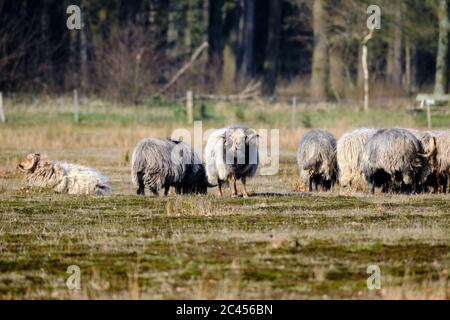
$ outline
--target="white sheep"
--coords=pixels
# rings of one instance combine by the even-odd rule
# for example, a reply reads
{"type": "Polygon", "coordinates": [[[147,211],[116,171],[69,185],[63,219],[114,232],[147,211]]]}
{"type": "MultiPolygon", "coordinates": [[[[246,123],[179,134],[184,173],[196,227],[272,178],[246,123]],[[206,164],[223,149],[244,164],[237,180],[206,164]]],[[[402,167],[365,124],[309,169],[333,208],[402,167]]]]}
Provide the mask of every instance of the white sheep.
{"type": "Polygon", "coordinates": [[[220,194],[222,197],[222,185],[228,181],[230,187],[232,196],[237,196],[236,180],[241,180],[243,185],[243,196],[248,198],[248,193],[246,187],[246,178],[255,176],[259,162],[258,148],[256,139],[258,135],[254,130],[240,125],[235,125],[214,131],[208,138],[205,150],[206,171],[209,185],[214,186],[218,185],[220,194]]]}
{"type": "Polygon", "coordinates": [[[350,132],[345,133],[337,142],[337,149],[336,147],[338,170],[338,179],[340,187],[350,188],[356,190],[362,190],[368,185],[360,169],[360,154],[361,154],[365,144],[379,129],[360,128],[362,129],[356,129],[350,132]]]}
{"type": "Polygon", "coordinates": [[[27,185],[31,187],[50,188],[59,193],[64,193],[80,195],[106,195],[111,193],[112,191],[107,178],[97,171],[89,167],[57,161],[50,161],[38,153],[32,153],[27,156],[25,160],[21,161],[18,166],[18,170],[26,174],[25,179],[27,185]]]}

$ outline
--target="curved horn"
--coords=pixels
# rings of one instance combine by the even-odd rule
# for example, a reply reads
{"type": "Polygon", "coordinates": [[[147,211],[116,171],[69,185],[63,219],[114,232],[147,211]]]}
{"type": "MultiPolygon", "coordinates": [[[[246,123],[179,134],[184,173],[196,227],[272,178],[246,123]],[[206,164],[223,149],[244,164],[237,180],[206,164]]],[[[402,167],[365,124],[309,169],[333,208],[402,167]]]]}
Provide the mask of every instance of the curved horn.
{"type": "Polygon", "coordinates": [[[252,133],[247,136],[247,141],[251,141],[252,139],[260,137],[260,136],[256,131],[252,130],[252,133]]]}
{"type": "Polygon", "coordinates": [[[437,151],[436,144],[436,140],[434,136],[430,136],[429,145],[429,149],[431,150],[427,153],[419,154],[420,156],[428,158],[433,156],[435,155],[437,151]]]}

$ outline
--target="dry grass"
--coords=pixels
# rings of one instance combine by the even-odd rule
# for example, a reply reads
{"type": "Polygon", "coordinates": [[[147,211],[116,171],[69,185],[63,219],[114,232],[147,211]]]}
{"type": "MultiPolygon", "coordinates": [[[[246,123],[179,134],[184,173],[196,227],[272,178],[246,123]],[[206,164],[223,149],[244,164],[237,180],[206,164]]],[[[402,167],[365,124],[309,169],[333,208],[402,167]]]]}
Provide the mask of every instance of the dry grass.
{"type": "MultiPolygon", "coordinates": [[[[306,128],[293,132],[284,126],[281,133],[282,158],[280,172],[275,176],[259,176],[250,181],[251,198],[218,198],[216,189],[210,189],[207,196],[136,197],[129,175],[129,153],[140,138],[151,136],[167,137],[171,130],[180,126],[179,122],[86,121],[76,125],[64,120],[49,124],[47,120],[32,122],[25,118],[0,127],[1,142],[0,149],[0,299],[33,299],[174,299],[178,298],[221,299],[293,299],[304,298],[449,299],[450,233],[449,195],[392,196],[384,195],[369,196],[364,193],[347,194],[337,189],[332,193],[309,194],[291,192],[291,184],[295,182],[295,149],[297,141],[306,128]],[[14,170],[19,158],[31,150],[45,151],[53,158],[94,166],[110,178],[114,193],[112,197],[75,197],[31,190],[21,191],[21,178],[14,170]],[[379,264],[382,274],[382,291],[369,291],[366,286],[366,267],[371,264],[379,264]],[[67,266],[77,264],[82,269],[81,290],[72,292],[65,287],[67,266]]],[[[209,127],[216,127],[226,120],[215,119],[205,123],[209,127]]],[[[330,130],[337,134],[349,128],[340,125],[330,130]]],[[[269,124],[255,120],[255,124],[264,128],[269,124]]],[[[282,110],[283,106],[274,106],[274,110],[282,110]]]]}

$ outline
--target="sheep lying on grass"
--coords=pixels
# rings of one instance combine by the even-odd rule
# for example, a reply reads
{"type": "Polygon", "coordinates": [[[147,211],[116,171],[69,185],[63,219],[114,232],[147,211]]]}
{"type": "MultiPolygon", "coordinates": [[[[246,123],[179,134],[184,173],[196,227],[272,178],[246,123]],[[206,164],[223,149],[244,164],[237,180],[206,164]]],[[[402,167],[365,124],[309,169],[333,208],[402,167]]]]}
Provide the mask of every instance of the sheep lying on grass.
{"type": "Polygon", "coordinates": [[[254,130],[242,125],[234,125],[214,131],[209,137],[205,149],[205,154],[206,170],[209,184],[214,186],[218,185],[220,194],[222,197],[222,185],[228,181],[230,187],[232,196],[237,196],[236,181],[240,179],[243,185],[243,197],[249,197],[246,187],[246,179],[255,175],[259,164],[259,157],[257,141],[258,134],[254,130]]]}
{"type": "Polygon", "coordinates": [[[301,191],[318,191],[319,189],[325,191],[330,190],[336,180],[337,172],[336,149],[336,140],[330,133],[319,130],[313,130],[306,133],[301,140],[297,152],[297,161],[299,169],[299,182],[301,191]]]}
{"type": "Polygon", "coordinates": [[[144,195],[146,186],[154,195],[158,195],[160,189],[164,189],[164,194],[167,195],[170,187],[174,187],[177,194],[187,194],[191,193],[206,194],[208,186],[204,167],[201,163],[198,155],[187,143],[172,140],[148,139],[141,140],[134,150],[132,157],[131,172],[132,170],[132,180],[137,189],[137,195],[144,195]]]}
{"type": "Polygon", "coordinates": [[[109,194],[113,191],[108,183],[107,178],[97,171],[91,168],[69,163],[54,161],[50,161],[38,153],[31,153],[17,166],[18,170],[26,174],[25,178],[26,184],[30,187],[50,188],[56,192],[80,195],[105,195],[109,194]]]}

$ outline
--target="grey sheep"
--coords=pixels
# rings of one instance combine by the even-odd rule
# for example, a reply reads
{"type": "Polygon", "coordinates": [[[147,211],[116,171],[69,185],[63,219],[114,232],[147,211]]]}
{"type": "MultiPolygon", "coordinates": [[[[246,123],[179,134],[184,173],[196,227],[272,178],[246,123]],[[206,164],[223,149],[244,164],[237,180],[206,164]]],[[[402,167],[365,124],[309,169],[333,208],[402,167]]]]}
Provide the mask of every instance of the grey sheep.
{"type": "Polygon", "coordinates": [[[345,133],[337,142],[337,154],[338,176],[339,186],[346,188],[350,188],[354,190],[363,190],[367,183],[360,169],[359,158],[365,144],[369,138],[379,131],[379,129],[361,128],[345,133]]]}
{"type": "Polygon", "coordinates": [[[237,196],[236,181],[240,179],[243,185],[243,197],[249,196],[246,186],[247,178],[255,176],[259,163],[259,157],[257,141],[258,134],[254,130],[242,125],[235,125],[225,128],[215,130],[208,138],[205,150],[206,171],[209,185],[218,185],[220,195],[223,196],[222,188],[223,184],[228,183],[233,197],[237,196]]]}
{"type": "Polygon", "coordinates": [[[194,151],[192,147],[185,143],[168,139],[164,140],[158,139],[145,139],[140,141],[133,151],[131,168],[132,174],[132,181],[137,188],[137,195],[145,195],[145,188],[148,188],[153,194],[157,195],[162,188],[167,196],[170,187],[174,187],[177,194],[188,194],[192,193],[203,194],[207,194],[207,181],[204,167],[201,163],[198,154],[194,151]]]}
{"type": "Polygon", "coordinates": [[[420,179],[420,190],[417,191],[426,191],[431,188],[434,192],[438,192],[439,186],[437,167],[437,161],[436,157],[437,153],[436,142],[436,132],[426,131],[420,131],[416,129],[406,129],[409,131],[418,139],[421,144],[423,151],[422,155],[424,160],[421,168],[420,179]]]}
{"type": "Polygon", "coordinates": [[[384,192],[394,191],[411,192],[416,192],[416,188],[423,182],[422,177],[425,160],[423,154],[423,147],[419,140],[407,129],[389,129],[385,130],[381,130],[371,137],[365,145],[360,159],[361,169],[366,179],[370,183],[372,195],[377,187],[381,187],[384,192]]]}
{"type": "Polygon", "coordinates": [[[336,141],[332,134],[328,132],[320,130],[313,130],[306,133],[300,141],[297,153],[297,161],[299,169],[299,183],[302,190],[316,191],[321,190],[326,191],[330,189],[336,181],[337,175],[336,145],[336,141]]]}

